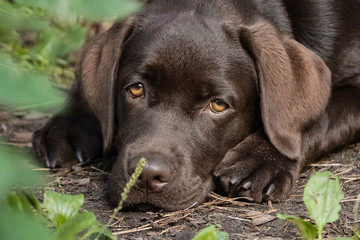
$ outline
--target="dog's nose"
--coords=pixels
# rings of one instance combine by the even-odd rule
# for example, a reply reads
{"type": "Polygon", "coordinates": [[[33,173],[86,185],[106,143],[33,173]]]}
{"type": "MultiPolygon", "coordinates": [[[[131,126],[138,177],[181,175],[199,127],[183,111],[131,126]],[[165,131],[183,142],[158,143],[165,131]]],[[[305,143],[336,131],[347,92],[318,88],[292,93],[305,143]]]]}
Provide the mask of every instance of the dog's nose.
{"type": "MultiPolygon", "coordinates": [[[[141,156],[146,158],[146,164],[140,176],[136,182],[136,187],[148,191],[156,192],[161,191],[162,188],[171,180],[172,176],[172,171],[169,165],[163,156],[156,154],[157,155],[145,156],[141,156]]],[[[134,171],[141,157],[135,157],[129,161],[129,172],[130,176],[134,171]]]]}

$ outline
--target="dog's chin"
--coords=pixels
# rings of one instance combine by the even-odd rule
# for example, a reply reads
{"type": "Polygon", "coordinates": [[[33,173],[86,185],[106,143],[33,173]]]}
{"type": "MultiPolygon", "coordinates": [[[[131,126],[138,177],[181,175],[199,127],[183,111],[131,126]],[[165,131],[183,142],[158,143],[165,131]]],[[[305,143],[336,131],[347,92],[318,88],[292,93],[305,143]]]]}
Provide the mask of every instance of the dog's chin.
{"type": "Polygon", "coordinates": [[[130,204],[127,203],[126,202],[123,208],[124,211],[131,211],[148,212],[157,212],[163,210],[165,210],[164,209],[149,203],[130,204]]]}
{"type": "Polygon", "coordinates": [[[161,211],[172,212],[182,210],[189,209],[198,205],[198,203],[196,202],[191,205],[187,206],[189,207],[175,206],[176,205],[170,206],[158,206],[151,203],[142,203],[134,204],[125,202],[124,207],[124,211],[132,211],[151,212],[156,212],[161,211]]]}
{"type": "MultiPolygon", "coordinates": [[[[127,198],[124,203],[124,209],[130,209],[142,211],[144,210],[153,211],[163,210],[168,211],[175,211],[187,209],[194,207],[200,204],[206,200],[206,196],[198,196],[194,198],[186,199],[181,198],[177,199],[166,200],[165,197],[160,196],[156,195],[145,196],[144,194],[130,194],[127,198]]],[[[121,199],[121,197],[114,197],[109,195],[109,199],[111,204],[116,208],[121,199]]]]}
{"type": "MultiPolygon", "coordinates": [[[[136,188],[137,187],[132,188],[125,201],[124,202],[124,208],[128,210],[130,209],[139,210],[150,210],[155,211],[159,210],[172,211],[177,211],[191,208],[203,203],[206,199],[210,191],[212,191],[214,186],[212,180],[209,180],[200,185],[201,187],[197,189],[193,189],[185,194],[173,194],[177,191],[166,191],[158,193],[154,193],[146,194],[142,191],[136,188]]],[[[114,185],[113,187],[108,189],[108,194],[109,202],[115,207],[117,207],[121,199],[121,191],[114,191],[114,185]]]]}

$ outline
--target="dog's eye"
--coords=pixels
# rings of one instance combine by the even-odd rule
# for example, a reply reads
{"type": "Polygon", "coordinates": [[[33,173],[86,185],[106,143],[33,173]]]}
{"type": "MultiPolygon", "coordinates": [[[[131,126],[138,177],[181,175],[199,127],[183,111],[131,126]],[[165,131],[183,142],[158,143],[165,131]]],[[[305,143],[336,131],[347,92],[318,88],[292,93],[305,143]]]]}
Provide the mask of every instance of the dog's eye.
{"type": "Polygon", "coordinates": [[[139,97],[143,95],[144,93],[144,88],[142,83],[137,83],[130,85],[128,90],[130,94],[134,97],[139,97]]]}
{"type": "Polygon", "coordinates": [[[220,99],[216,99],[212,101],[211,101],[210,105],[210,109],[215,113],[220,113],[226,111],[229,107],[229,105],[227,103],[220,99]]]}

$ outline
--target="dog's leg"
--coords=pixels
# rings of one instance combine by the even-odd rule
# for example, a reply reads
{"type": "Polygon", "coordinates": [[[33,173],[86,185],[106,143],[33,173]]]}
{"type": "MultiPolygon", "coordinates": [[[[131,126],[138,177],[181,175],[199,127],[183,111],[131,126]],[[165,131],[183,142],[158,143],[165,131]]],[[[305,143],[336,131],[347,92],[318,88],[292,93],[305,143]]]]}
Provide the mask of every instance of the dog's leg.
{"type": "Polygon", "coordinates": [[[102,141],[101,128],[98,120],[91,114],[81,97],[80,92],[74,87],[69,95],[67,105],[63,112],[56,115],[41,129],[36,131],[33,136],[33,146],[38,159],[44,163],[49,167],[53,168],[58,167],[68,167],[74,164],[99,156],[102,151],[102,141]]]}
{"type": "Polygon", "coordinates": [[[322,155],[342,147],[351,143],[360,141],[360,75],[346,80],[341,83],[341,85],[334,87],[328,106],[324,115],[304,133],[304,137],[302,141],[303,145],[302,149],[304,161],[304,164],[312,161],[322,155]]]}

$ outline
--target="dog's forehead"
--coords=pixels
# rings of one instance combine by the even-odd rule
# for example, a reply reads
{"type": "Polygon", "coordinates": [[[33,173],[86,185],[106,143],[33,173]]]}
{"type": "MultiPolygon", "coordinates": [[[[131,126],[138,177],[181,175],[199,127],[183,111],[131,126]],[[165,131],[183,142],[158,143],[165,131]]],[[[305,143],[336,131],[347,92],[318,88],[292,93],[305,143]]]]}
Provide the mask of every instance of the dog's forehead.
{"type": "Polygon", "coordinates": [[[153,75],[153,80],[161,80],[161,83],[165,88],[167,83],[171,84],[171,89],[184,89],[195,88],[206,93],[216,80],[222,78],[228,66],[228,55],[229,47],[224,42],[225,38],[220,40],[221,36],[217,36],[213,32],[205,23],[185,14],[184,16],[180,16],[175,20],[168,24],[164,25],[159,29],[152,29],[148,30],[151,36],[144,49],[146,57],[143,57],[142,68],[153,75]]]}

